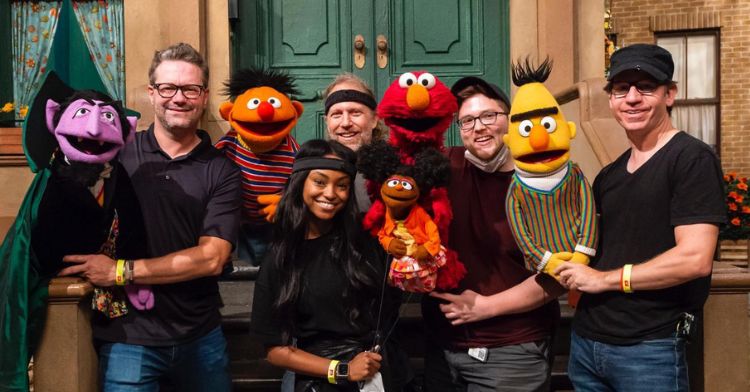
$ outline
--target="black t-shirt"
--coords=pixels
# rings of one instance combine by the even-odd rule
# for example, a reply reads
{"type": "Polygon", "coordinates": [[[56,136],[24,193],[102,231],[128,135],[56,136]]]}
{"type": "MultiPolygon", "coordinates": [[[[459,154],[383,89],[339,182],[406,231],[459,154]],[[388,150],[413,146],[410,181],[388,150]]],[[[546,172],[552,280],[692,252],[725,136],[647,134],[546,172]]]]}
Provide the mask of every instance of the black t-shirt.
{"type": "MultiPolygon", "coordinates": [[[[600,241],[599,250],[591,265],[598,270],[606,271],[620,268],[624,265],[645,262],[675,246],[674,230],[676,226],[701,223],[722,224],[726,221],[722,175],[718,159],[709,146],[681,131],[633,173],[627,173],[628,151],[602,170],[595,180],[593,188],[600,217],[600,241]]],[[[611,344],[632,344],[647,340],[667,337],[674,332],[681,312],[699,313],[708,295],[710,284],[710,275],[665,289],[637,291],[629,294],[613,291],[597,294],[584,294],[577,309],[573,325],[576,333],[587,338],[611,344]]]]}
{"type": "MultiPolygon", "coordinates": [[[[143,212],[148,242],[148,257],[158,257],[198,245],[199,236],[207,236],[222,238],[234,244],[237,237],[240,214],[240,183],[239,170],[219,151],[214,148],[207,133],[199,130],[200,143],[188,154],[172,159],[159,148],[152,126],[147,131],[136,133],[134,142],[125,146],[120,155],[120,161],[129,173],[143,212]]],[[[189,281],[152,286],[155,298],[155,307],[144,312],[130,307],[127,316],[110,319],[98,315],[94,321],[94,336],[102,340],[154,346],[163,346],[183,343],[202,336],[221,324],[219,309],[222,304],[216,277],[205,277],[189,281]]]]}
{"type": "MultiPolygon", "coordinates": [[[[337,236],[329,233],[318,238],[304,241],[297,252],[298,257],[305,257],[302,275],[302,288],[295,312],[295,332],[291,333],[301,341],[314,341],[322,339],[352,339],[368,345],[378,324],[378,309],[380,301],[376,298],[371,309],[359,309],[365,318],[356,327],[350,323],[346,308],[347,299],[342,296],[349,283],[342,266],[342,261],[333,255],[331,249],[337,236]]],[[[256,281],[252,308],[251,329],[265,346],[277,346],[291,344],[282,337],[282,321],[274,311],[274,303],[279,296],[281,273],[278,263],[273,256],[273,252],[269,252],[266,260],[262,263],[259,277],[256,281]]],[[[366,249],[360,249],[379,274],[378,285],[373,291],[365,294],[379,296],[381,279],[385,277],[387,260],[384,252],[375,240],[368,237],[366,249]]],[[[380,324],[381,331],[389,328],[397,316],[401,294],[397,289],[386,285],[380,324]]]]}

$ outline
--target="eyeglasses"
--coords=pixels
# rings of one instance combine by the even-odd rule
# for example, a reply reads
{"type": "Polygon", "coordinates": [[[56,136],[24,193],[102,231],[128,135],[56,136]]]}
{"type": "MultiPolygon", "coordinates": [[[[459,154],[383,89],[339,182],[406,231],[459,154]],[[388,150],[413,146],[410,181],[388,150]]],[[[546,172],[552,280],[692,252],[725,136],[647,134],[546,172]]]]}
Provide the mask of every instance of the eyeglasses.
{"type": "Polygon", "coordinates": [[[485,112],[476,117],[470,116],[464,117],[457,120],[456,122],[462,131],[467,132],[474,129],[475,125],[475,121],[478,119],[482,124],[486,126],[491,125],[496,123],[498,115],[508,115],[504,112],[485,112]]]}
{"type": "Polygon", "coordinates": [[[179,86],[174,84],[168,83],[157,83],[152,85],[162,98],[171,98],[176,95],[178,90],[181,91],[185,98],[192,99],[200,97],[205,88],[203,86],[195,84],[191,84],[179,86]]]}
{"type": "Polygon", "coordinates": [[[612,83],[610,93],[616,98],[623,98],[629,93],[630,89],[634,86],[638,92],[642,95],[654,95],[655,90],[661,85],[653,81],[647,80],[643,80],[635,82],[625,82],[627,81],[614,82],[612,83]]]}

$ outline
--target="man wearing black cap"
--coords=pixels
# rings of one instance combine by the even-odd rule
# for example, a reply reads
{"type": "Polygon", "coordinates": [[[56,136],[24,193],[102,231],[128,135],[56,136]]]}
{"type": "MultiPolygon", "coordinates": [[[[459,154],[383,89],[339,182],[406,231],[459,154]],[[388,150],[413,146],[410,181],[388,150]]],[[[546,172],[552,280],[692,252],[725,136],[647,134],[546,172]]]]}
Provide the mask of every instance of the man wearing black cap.
{"type": "Polygon", "coordinates": [[[613,53],[607,90],[612,114],[626,131],[631,148],[599,173],[593,187],[597,208],[601,215],[599,251],[590,266],[565,263],[557,271],[566,287],[584,292],[574,318],[569,365],[569,373],[576,390],[587,391],[623,390],[636,391],[689,390],[684,345],[699,318],[709,291],[713,256],[718,234],[718,225],[726,222],[720,163],[710,147],[673,126],[669,114],[678,89],[672,78],[674,67],[669,51],[654,45],[636,44],[613,53]]]}
{"type": "Polygon", "coordinates": [[[423,314],[430,338],[425,359],[425,386],[427,391],[496,391],[545,391],[549,389],[550,336],[559,316],[557,301],[550,301],[562,292],[553,279],[546,277],[539,279],[525,268],[522,254],[517,247],[508,224],[504,206],[506,193],[513,175],[513,162],[501,137],[507,132],[510,101],[499,87],[476,77],[468,77],[458,80],[451,89],[459,104],[457,119],[463,146],[450,148],[447,153],[451,162],[451,180],[448,190],[455,218],[451,223],[448,247],[456,250],[468,273],[457,288],[462,294],[434,293],[423,301],[423,314]]]}

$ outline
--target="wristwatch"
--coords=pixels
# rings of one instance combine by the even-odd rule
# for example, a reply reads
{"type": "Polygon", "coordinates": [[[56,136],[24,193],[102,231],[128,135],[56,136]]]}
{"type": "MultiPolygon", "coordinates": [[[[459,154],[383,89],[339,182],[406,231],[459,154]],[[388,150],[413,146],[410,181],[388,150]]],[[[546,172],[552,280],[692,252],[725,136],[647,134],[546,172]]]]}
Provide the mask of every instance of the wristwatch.
{"type": "Polygon", "coordinates": [[[346,361],[342,361],[337,364],[335,371],[335,378],[337,384],[348,382],[349,370],[349,363],[346,361]]]}

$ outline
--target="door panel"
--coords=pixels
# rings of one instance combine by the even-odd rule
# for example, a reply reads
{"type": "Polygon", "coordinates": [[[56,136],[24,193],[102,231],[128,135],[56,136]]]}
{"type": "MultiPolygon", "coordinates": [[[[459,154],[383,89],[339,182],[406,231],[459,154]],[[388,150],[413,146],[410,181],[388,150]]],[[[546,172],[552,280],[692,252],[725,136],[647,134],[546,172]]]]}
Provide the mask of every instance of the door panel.
{"type": "Polygon", "coordinates": [[[341,32],[345,27],[347,19],[340,14],[346,10],[338,7],[338,1],[332,0],[306,0],[294,5],[292,0],[277,0],[272,2],[267,21],[272,33],[268,38],[270,43],[269,48],[272,68],[314,68],[327,67],[341,69],[350,67],[340,48],[343,43],[341,32]]]}
{"type": "Polygon", "coordinates": [[[472,22],[471,7],[459,7],[459,0],[439,0],[427,1],[423,0],[407,1],[401,0],[396,6],[402,12],[394,12],[393,41],[397,43],[398,55],[402,60],[402,65],[406,67],[429,66],[452,66],[470,64],[472,52],[471,48],[472,22]]]}
{"type": "MultiPolygon", "coordinates": [[[[351,1],[343,0],[253,0],[238,2],[238,19],[232,24],[233,69],[257,66],[286,70],[295,77],[300,95],[293,97],[304,104],[305,111],[293,133],[299,142],[315,138],[323,138],[326,134],[323,122],[322,93],[325,88],[339,72],[352,72],[353,21],[351,1]]],[[[367,79],[366,75],[358,75],[367,79]]]]}
{"type": "MultiPolygon", "coordinates": [[[[232,21],[233,67],[260,66],[285,69],[295,76],[301,94],[297,97],[305,106],[305,112],[294,132],[299,142],[326,135],[323,115],[322,94],[326,86],[341,72],[352,72],[370,84],[380,98],[384,91],[401,73],[414,70],[427,70],[435,74],[449,86],[462,76],[482,76],[506,89],[509,84],[508,0],[481,0],[238,0],[238,19],[232,21]],[[365,66],[360,69],[353,65],[353,38],[359,34],[365,38],[365,66]],[[376,38],[380,34],[388,40],[388,63],[382,70],[376,66],[376,38]]],[[[460,144],[459,136],[452,130],[447,137],[447,144],[460,144]]]]}

